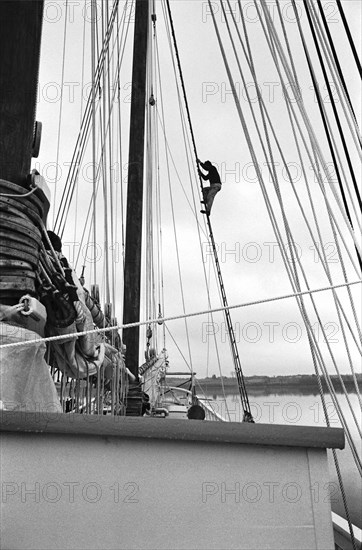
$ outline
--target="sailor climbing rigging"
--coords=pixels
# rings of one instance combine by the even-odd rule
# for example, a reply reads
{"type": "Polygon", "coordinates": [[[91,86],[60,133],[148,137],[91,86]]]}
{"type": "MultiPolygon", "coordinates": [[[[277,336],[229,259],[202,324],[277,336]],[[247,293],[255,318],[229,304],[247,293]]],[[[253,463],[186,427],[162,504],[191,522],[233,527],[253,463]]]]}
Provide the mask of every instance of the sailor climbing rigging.
{"type": "Polygon", "coordinates": [[[203,163],[197,158],[197,163],[209,174],[205,175],[199,168],[198,172],[200,176],[203,180],[210,180],[210,187],[203,187],[202,191],[203,195],[203,202],[205,205],[205,210],[201,210],[201,213],[205,214],[210,215],[212,206],[215,196],[221,189],[221,179],[218,171],[214,165],[208,160],[203,163]]]}

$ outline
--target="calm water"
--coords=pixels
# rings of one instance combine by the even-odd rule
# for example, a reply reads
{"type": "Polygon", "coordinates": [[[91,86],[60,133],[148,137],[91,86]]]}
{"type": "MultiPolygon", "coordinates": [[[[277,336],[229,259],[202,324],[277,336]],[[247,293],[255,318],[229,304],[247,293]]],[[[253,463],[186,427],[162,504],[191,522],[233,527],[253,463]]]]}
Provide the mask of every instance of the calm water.
{"type": "MultiPolygon", "coordinates": [[[[259,390],[255,392],[249,391],[249,400],[252,413],[257,423],[314,426],[326,426],[324,415],[319,395],[302,393],[286,393],[285,391],[278,393],[267,393],[259,390]]],[[[362,483],[351,452],[346,441],[346,449],[337,451],[343,482],[347,496],[349,509],[353,523],[362,529],[361,513],[362,507],[362,483]]],[[[216,410],[226,418],[237,422],[242,420],[243,413],[240,403],[239,395],[235,393],[226,393],[226,404],[221,392],[205,394],[211,400],[210,404],[216,403],[216,410]]],[[[345,513],[341,495],[337,486],[337,478],[332,453],[328,450],[329,467],[332,484],[330,488],[331,492],[332,510],[344,517],[345,513]]],[[[354,418],[346,398],[343,394],[337,394],[338,400],[349,426],[355,445],[361,457],[362,454],[361,441],[354,418]]],[[[326,403],[331,427],[341,427],[337,413],[330,397],[326,394],[326,403]]],[[[351,406],[360,427],[362,424],[362,417],[358,397],[354,392],[349,395],[351,406]]]]}

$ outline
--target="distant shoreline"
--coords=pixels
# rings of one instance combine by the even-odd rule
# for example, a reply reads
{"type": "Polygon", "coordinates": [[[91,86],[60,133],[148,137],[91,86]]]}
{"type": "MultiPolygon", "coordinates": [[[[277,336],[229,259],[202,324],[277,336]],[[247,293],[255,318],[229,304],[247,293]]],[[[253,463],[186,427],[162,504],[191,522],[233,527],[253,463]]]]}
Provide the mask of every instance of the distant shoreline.
{"type": "MultiPolygon", "coordinates": [[[[318,393],[318,384],[316,375],[291,375],[287,376],[274,376],[276,377],[260,376],[244,377],[245,383],[247,389],[260,390],[284,389],[307,390],[316,390],[318,393]]],[[[236,378],[232,377],[223,377],[222,383],[220,377],[216,377],[205,378],[201,379],[197,378],[197,385],[202,387],[205,390],[217,390],[222,389],[222,384],[225,389],[238,391],[238,386],[236,378]]],[[[347,390],[355,390],[355,386],[352,375],[344,375],[340,375],[347,390]]],[[[338,375],[331,375],[331,380],[335,390],[342,390],[342,385],[339,379],[338,375]]],[[[171,377],[167,377],[167,382],[171,385],[176,386],[185,381],[185,378],[171,377]]],[[[359,389],[362,389],[362,375],[358,373],[356,376],[359,389]]],[[[323,389],[328,387],[324,377],[321,377],[323,389]]]]}

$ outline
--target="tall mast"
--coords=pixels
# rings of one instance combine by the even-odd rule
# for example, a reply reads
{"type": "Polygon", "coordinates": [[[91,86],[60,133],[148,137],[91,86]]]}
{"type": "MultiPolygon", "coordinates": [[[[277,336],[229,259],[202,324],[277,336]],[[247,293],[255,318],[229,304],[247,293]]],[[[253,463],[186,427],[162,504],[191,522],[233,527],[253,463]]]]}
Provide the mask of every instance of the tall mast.
{"type": "MultiPolygon", "coordinates": [[[[140,307],[142,233],[143,180],[144,168],[144,142],[146,91],[146,71],[147,49],[149,18],[149,0],[136,0],[133,60],[132,79],[131,114],[129,149],[127,204],[126,239],[124,285],[124,306],[123,323],[125,324],[139,321],[140,307]]],[[[139,347],[139,327],[123,330],[123,340],[127,348],[126,357],[126,364],[130,371],[138,378],[139,347]]]]}
{"type": "Polygon", "coordinates": [[[14,0],[0,1],[0,49],[1,53],[0,74],[0,178],[24,186],[26,178],[30,171],[33,146],[38,78],[42,24],[43,8],[43,0],[30,0],[24,1],[14,0]]]}

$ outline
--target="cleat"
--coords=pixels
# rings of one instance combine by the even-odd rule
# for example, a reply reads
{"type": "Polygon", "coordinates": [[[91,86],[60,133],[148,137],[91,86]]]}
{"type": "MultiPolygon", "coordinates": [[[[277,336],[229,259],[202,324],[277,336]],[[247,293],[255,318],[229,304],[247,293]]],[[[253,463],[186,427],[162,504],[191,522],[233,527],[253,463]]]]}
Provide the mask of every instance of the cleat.
{"type": "Polygon", "coordinates": [[[200,213],[205,214],[208,216],[209,216],[209,212],[205,210],[200,210],[200,213]]]}

